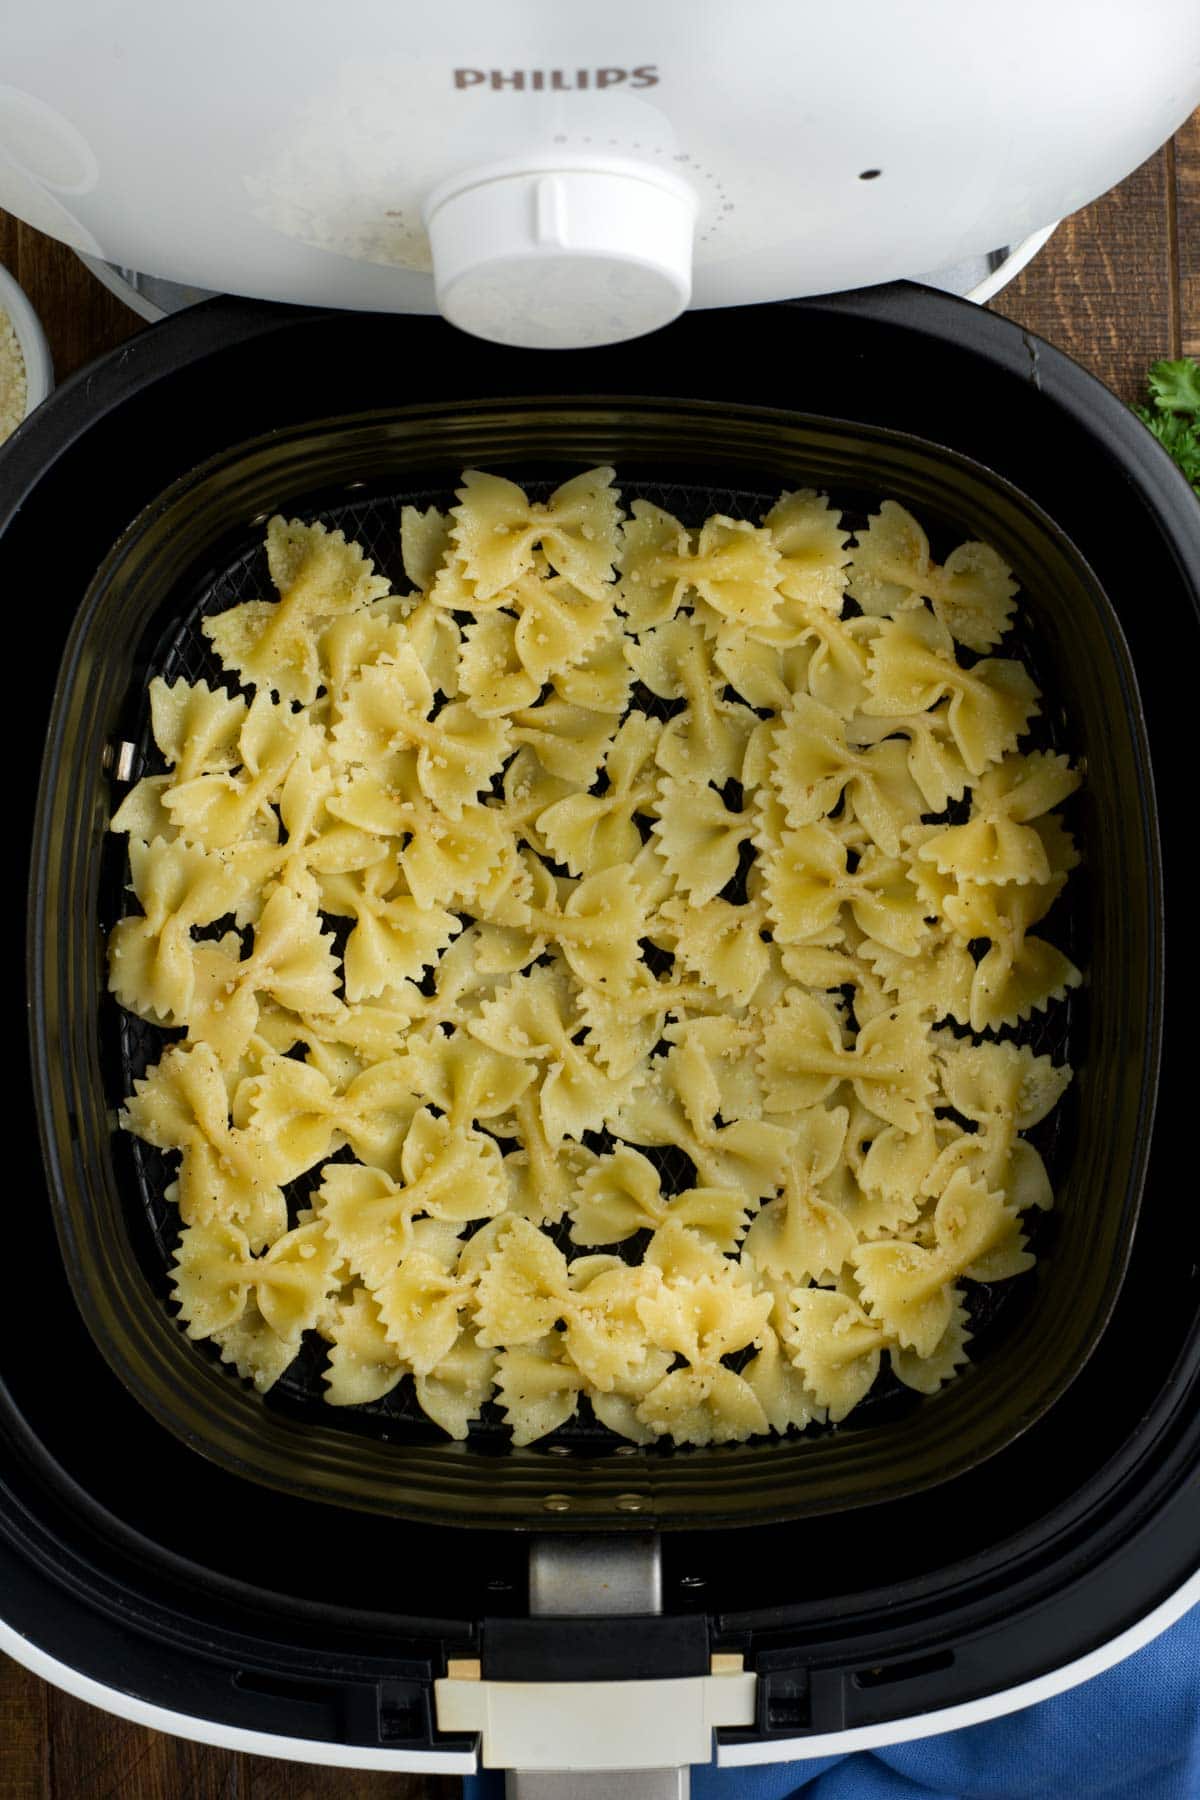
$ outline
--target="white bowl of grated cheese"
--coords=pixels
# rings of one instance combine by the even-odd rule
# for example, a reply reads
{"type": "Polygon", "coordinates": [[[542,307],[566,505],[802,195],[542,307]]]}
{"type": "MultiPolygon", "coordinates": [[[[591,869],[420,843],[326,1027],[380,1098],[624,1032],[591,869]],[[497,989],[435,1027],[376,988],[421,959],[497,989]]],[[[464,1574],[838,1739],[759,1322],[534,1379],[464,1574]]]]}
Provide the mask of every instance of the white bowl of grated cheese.
{"type": "Polygon", "coordinates": [[[24,292],[6,269],[0,266],[0,444],[4,441],[53,388],[53,370],[48,344],[39,320],[24,292]]]}

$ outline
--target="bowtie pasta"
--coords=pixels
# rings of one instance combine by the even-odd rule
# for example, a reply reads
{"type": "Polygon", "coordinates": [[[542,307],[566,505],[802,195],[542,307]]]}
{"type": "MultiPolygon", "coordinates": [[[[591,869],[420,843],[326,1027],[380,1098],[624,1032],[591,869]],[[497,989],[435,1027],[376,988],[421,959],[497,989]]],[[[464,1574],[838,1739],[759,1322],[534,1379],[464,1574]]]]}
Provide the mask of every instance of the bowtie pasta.
{"type": "Polygon", "coordinates": [[[510,479],[469,471],[450,511],[402,509],[403,594],[339,530],[275,517],[265,532],[273,593],[203,621],[225,683],[152,681],[149,708],[162,768],[131,788],[112,822],[128,839],[132,909],[109,937],[110,988],[119,1003],[170,1036],[125,1103],[121,1125],[179,1162],[166,1196],[180,1214],[173,1292],[185,1328],[265,1393],[315,1332],[326,1341],[325,1397],[336,1407],[377,1402],[407,1378],[428,1418],[459,1439],[491,1404],[526,1445],[588,1408],[601,1425],[634,1442],[708,1444],[845,1419],[886,1370],[916,1393],[932,1393],[966,1362],[969,1286],[1015,1277],[1033,1264],[1022,1218],[1053,1200],[1033,1131],[1061,1098],[1071,1071],[1020,1042],[1013,1030],[1061,1001],[1081,975],[1041,929],[1079,857],[1058,811],[1079,782],[1067,759],[1028,742],[1041,697],[1024,664],[1003,653],[1017,586],[993,549],[964,542],[939,566],[918,521],[891,500],[853,537],[828,499],[808,489],[783,495],[759,523],[715,515],[695,528],[640,498],[623,511],[611,469],[594,469],[535,501],[510,479]]]}

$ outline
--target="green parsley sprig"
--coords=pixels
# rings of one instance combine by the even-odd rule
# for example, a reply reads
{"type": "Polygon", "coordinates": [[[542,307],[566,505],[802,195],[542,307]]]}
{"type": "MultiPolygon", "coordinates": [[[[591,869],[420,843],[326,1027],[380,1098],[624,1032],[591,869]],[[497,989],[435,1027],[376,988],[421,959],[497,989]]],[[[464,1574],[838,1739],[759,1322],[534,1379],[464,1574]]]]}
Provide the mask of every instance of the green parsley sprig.
{"type": "Polygon", "coordinates": [[[1177,463],[1200,499],[1200,366],[1195,359],[1188,357],[1177,360],[1161,360],[1153,364],[1148,372],[1149,405],[1133,408],[1138,416],[1177,463]]]}

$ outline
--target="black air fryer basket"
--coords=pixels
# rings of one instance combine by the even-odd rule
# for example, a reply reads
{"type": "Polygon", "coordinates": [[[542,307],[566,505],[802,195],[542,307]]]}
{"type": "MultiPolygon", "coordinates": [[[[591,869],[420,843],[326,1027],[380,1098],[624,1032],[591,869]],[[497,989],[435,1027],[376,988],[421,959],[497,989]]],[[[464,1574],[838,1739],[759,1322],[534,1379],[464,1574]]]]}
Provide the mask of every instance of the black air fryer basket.
{"type": "Polygon", "coordinates": [[[1115,1300],[1137,1218],[1157,1069],[1160,994],[1158,845],[1149,762],[1136,686],[1116,615],[1074,546],[1032,502],[976,464],[914,438],[772,411],[621,400],[418,408],[308,426],[231,449],[154,501],[109,557],[81,609],[68,646],[46,757],[34,879],[36,1069],[61,1240],[77,1300],[103,1352],[154,1416],[236,1472],[302,1493],[411,1516],[571,1527],[764,1521],[874,1503],[947,1479],[995,1452],[1045,1410],[1083,1365],[1115,1300]],[[463,466],[502,467],[535,484],[598,462],[614,462],[624,494],[662,496],[691,524],[714,509],[759,518],[782,489],[817,485],[859,518],[884,495],[908,502],[949,547],[966,535],[992,542],[1013,566],[1024,596],[1015,646],[1042,686],[1041,740],[1082,757],[1088,775],[1078,822],[1086,864],[1047,929],[1091,974],[1086,1004],[1056,1008],[1023,1034],[1079,1066],[1074,1093],[1045,1136],[1057,1197],[1035,1278],[972,1294],[975,1364],[934,1397],[884,1392],[844,1427],[803,1438],[679,1452],[624,1446],[601,1428],[576,1425],[527,1450],[511,1449],[502,1426],[485,1419],[460,1446],[428,1426],[405,1388],[374,1407],[333,1411],[322,1405],[318,1342],[264,1402],[230,1368],[186,1341],[165,1305],[174,1225],[161,1194],[171,1176],[161,1156],[112,1132],[112,1113],[166,1043],[107,1000],[97,921],[108,927],[123,908],[126,844],[104,830],[127,779],[147,767],[149,675],[220,675],[198,626],[203,615],[265,591],[260,522],[275,511],[318,517],[367,542],[387,573],[397,577],[400,505],[450,502],[463,466]]]}
{"type": "Polygon", "coordinates": [[[1199,1563],[1200,1220],[1181,1181],[1200,980],[1181,927],[1163,935],[1191,818],[1200,508],[1138,424],[1066,359],[963,303],[906,289],[685,319],[642,344],[549,357],[480,346],[436,322],[216,302],[160,326],[59,394],[7,452],[0,560],[7,595],[33,594],[22,661],[39,736],[50,721],[32,886],[31,1019],[46,1176],[27,1128],[12,1251],[23,1274],[0,1318],[0,1471],[9,1617],[49,1650],[168,1705],[181,1682],[203,1717],[367,1744],[433,1745],[428,1682],[452,1656],[482,1656],[484,1675],[593,1674],[577,1631],[524,1619],[527,1534],[548,1528],[664,1530],[664,1612],[609,1643],[610,1673],[703,1673],[713,1648],[739,1649],[759,1676],[757,1738],[785,1740],[951,1704],[1023,1680],[1100,1644],[1164,1599],[1199,1563]],[[472,1444],[448,1444],[401,1403],[352,1415],[321,1407],[315,1365],[263,1402],[180,1333],[165,1299],[170,1239],[149,1161],[112,1126],[133,1065],[158,1053],[103,997],[103,930],[122,907],[123,844],[106,836],[115,774],[147,751],[145,681],[159,669],[193,672],[196,617],[245,593],[264,516],[279,508],[373,532],[389,574],[401,498],[444,498],[470,462],[541,482],[596,461],[614,461],[624,492],[663,496],[697,519],[715,504],[750,514],[785,486],[822,485],[855,514],[889,494],[914,507],[943,550],[966,534],[994,542],[1022,580],[1019,644],[1046,694],[1045,740],[1084,759],[1088,775],[1072,820],[1086,857],[1047,928],[1090,973],[1058,1036],[1038,1041],[1078,1069],[1048,1155],[1057,1196],[1033,1276],[979,1299],[974,1366],[931,1399],[885,1393],[836,1432],[699,1451],[641,1450],[587,1430],[516,1452],[487,1424],[472,1444]]]}

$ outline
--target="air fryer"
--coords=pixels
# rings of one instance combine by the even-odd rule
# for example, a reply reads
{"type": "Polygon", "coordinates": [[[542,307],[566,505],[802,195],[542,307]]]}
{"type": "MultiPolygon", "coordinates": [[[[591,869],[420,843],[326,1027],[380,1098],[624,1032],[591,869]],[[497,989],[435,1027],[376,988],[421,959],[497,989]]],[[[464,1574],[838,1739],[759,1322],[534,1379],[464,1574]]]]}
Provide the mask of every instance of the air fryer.
{"type": "MultiPolygon", "coordinates": [[[[188,1733],[312,1759],[461,1772],[483,1761],[564,1767],[612,1683],[632,1683],[629,1718],[667,1682],[721,1762],[772,1760],[941,1729],[1067,1684],[1166,1621],[1200,1589],[1200,1230],[1182,1187],[1196,975],[1180,910],[1191,812],[1190,687],[1200,636],[1200,515],[1184,481],[1119,403],[1065,358],[1011,325],[926,290],[904,288],[683,319],[643,343],[544,358],[475,344],[440,323],[215,301],[154,329],[64,388],[7,451],[0,557],[35,744],[55,718],[31,903],[31,1015],[45,1170],[23,1097],[9,1257],[20,1273],[0,1320],[6,1647],[106,1703],[188,1733]],[[258,1408],[261,1440],[248,1462],[245,1423],[212,1397],[235,1390],[102,1263],[152,1291],[152,1254],[106,1205],[128,1203],[97,1096],[115,1102],[98,1012],[100,839],[114,719],[137,741],[130,656],[123,693],[114,687],[112,641],[81,628],[51,692],[75,614],[118,538],[141,513],[148,543],[172,482],[268,432],[267,469],[323,421],[365,415],[451,420],[423,467],[450,468],[458,438],[482,417],[574,420],[553,455],[600,449],[599,415],[689,416],[729,443],[741,426],[755,434],[761,492],[786,484],[789,432],[811,461],[845,447],[862,462],[902,443],[931,482],[941,453],[946,518],[1011,486],[1063,560],[1038,595],[1069,731],[1080,731],[1097,795],[1088,823],[1092,987],[1080,1011],[1081,1075],[1043,1278],[995,1325],[954,1413],[921,1404],[827,1439],[735,1448],[716,1458],[629,1455],[570,1436],[517,1456],[497,1444],[407,1447],[403,1423],[332,1437],[293,1399],[258,1408]],[[556,1743],[524,1746],[504,1694],[514,1687],[535,1719],[560,1718],[556,1743]],[[986,1444],[973,1437],[970,1395],[1004,1394],[986,1444]],[[625,1610],[590,1591],[607,1557],[625,1610]],[[407,1465],[424,1493],[381,1491],[407,1465]],[[1044,1354],[1022,1367],[1019,1347],[1041,1329],[1044,1354]],[[1087,1313],[1057,1374],[1046,1361],[1087,1313]]],[[[631,1722],[622,1750],[629,1768],[678,1759],[657,1745],[631,1722]]],[[[153,607],[108,619],[147,646],[153,607]]],[[[20,828],[28,833],[33,771],[18,783],[20,828]]],[[[246,529],[254,511],[238,494],[224,527],[246,529]]],[[[679,453],[698,482],[705,449],[679,453]]],[[[362,471],[326,469],[333,488],[362,471]]]]}

